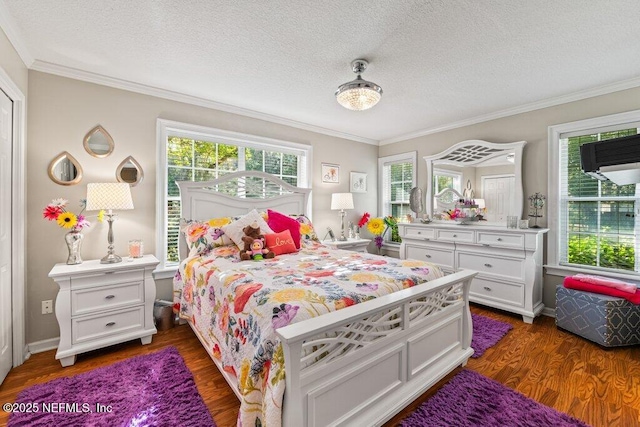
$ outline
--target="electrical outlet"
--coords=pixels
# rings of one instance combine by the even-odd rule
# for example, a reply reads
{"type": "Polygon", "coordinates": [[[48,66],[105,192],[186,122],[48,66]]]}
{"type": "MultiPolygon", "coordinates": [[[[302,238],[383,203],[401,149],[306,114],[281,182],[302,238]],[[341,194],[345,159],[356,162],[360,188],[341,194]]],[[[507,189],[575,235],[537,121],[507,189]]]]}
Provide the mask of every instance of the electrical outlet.
{"type": "Polygon", "coordinates": [[[52,300],[44,300],[46,301],[42,301],[42,314],[49,314],[53,313],[53,308],[52,304],[53,304],[52,300]]]}

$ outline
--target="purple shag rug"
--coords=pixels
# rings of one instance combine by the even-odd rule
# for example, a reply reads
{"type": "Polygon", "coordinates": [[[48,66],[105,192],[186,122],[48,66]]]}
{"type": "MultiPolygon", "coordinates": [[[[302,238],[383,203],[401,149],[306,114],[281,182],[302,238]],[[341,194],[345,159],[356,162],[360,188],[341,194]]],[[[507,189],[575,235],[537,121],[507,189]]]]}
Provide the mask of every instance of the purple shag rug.
{"type": "Polygon", "coordinates": [[[61,378],[27,388],[20,393],[16,402],[38,407],[38,413],[11,413],[8,426],[110,426],[200,426],[215,427],[215,423],[197,390],[192,375],[176,348],[168,347],[154,353],[135,357],[72,377],[61,378]]]}
{"type": "Polygon", "coordinates": [[[472,371],[464,369],[453,378],[402,422],[401,427],[487,427],[491,426],[510,427],[564,427],[573,426],[588,427],[588,425],[568,415],[541,404],[493,380],[472,371]]]}
{"type": "Polygon", "coordinates": [[[474,354],[470,357],[477,358],[483,355],[486,350],[499,342],[513,327],[513,326],[507,323],[472,313],[473,333],[471,346],[474,350],[474,354]]]}

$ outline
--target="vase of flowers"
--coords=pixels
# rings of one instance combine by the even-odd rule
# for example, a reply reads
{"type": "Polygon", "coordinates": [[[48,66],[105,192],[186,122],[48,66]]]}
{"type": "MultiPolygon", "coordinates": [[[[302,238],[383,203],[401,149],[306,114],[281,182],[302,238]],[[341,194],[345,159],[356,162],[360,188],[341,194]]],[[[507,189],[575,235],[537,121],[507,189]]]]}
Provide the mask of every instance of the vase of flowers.
{"type": "MultiPolygon", "coordinates": [[[[67,210],[68,200],[60,198],[54,200],[43,209],[43,217],[50,221],[55,221],[61,228],[69,230],[65,236],[65,240],[68,250],[67,265],[82,264],[81,251],[82,243],[84,236],[81,232],[84,228],[90,227],[91,223],[87,220],[86,216],[82,215],[86,206],[86,200],[81,200],[81,211],[77,215],[67,210]]],[[[97,218],[101,222],[105,213],[101,210],[97,218]]]]}

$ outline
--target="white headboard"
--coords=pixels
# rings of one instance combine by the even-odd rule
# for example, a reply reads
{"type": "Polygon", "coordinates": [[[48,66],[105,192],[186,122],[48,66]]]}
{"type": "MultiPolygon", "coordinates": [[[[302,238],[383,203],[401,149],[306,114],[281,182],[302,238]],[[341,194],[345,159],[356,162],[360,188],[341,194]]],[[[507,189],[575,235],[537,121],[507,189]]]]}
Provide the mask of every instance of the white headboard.
{"type": "MultiPolygon", "coordinates": [[[[256,171],[242,171],[227,174],[216,180],[196,182],[188,181],[177,181],[181,198],[181,218],[196,220],[206,220],[219,217],[244,215],[253,209],[260,211],[271,209],[287,214],[304,214],[311,218],[309,207],[311,189],[296,187],[270,174],[256,171]]],[[[179,242],[179,249],[180,259],[184,258],[187,254],[184,240],[180,235],[179,242]]]]}

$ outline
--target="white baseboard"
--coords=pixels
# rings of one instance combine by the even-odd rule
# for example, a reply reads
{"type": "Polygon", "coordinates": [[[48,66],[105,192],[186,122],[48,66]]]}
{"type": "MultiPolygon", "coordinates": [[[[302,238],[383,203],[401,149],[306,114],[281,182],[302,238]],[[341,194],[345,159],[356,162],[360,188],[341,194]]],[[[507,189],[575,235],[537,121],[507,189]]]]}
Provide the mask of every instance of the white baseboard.
{"type": "Polygon", "coordinates": [[[57,337],[49,339],[34,342],[28,344],[28,349],[29,353],[34,354],[55,349],[57,349],[59,343],[60,337],[57,337]]]}
{"type": "Polygon", "coordinates": [[[555,308],[545,307],[542,312],[541,314],[550,317],[555,318],[555,308]]]}

